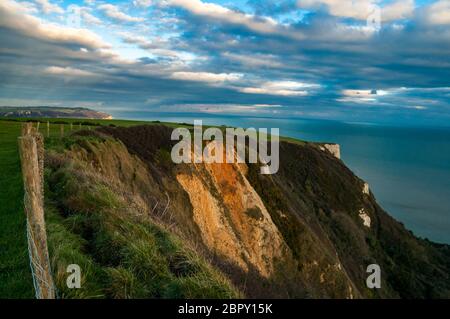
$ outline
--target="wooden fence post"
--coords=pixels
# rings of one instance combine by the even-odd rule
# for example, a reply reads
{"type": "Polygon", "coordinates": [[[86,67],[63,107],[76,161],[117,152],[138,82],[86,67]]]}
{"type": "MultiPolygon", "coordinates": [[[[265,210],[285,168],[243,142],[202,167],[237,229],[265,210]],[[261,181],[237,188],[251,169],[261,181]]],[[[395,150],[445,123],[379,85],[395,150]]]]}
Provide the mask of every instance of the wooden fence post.
{"type": "Polygon", "coordinates": [[[43,142],[42,135],[35,131],[29,122],[22,129],[23,136],[18,138],[19,149],[24,185],[24,204],[27,221],[27,226],[28,248],[36,294],[37,299],[55,299],[55,290],[51,270],[48,252],[44,212],[43,183],[43,142]]]}
{"type": "Polygon", "coordinates": [[[50,137],[50,124],[48,120],[47,123],[47,137],[50,137]]]}

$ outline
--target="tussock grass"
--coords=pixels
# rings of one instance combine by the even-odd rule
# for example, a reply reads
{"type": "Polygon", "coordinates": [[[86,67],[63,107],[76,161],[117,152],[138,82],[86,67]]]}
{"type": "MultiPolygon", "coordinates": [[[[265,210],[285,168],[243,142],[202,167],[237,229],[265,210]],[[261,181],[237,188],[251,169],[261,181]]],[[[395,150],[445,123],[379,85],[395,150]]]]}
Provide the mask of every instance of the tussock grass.
{"type": "Polygon", "coordinates": [[[75,163],[49,160],[54,166],[47,169],[48,197],[47,219],[51,260],[60,298],[90,298],[94,297],[117,298],[227,298],[240,297],[239,293],[222,273],[212,267],[207,261],[161,224],[147,217],[143,218],[132,209],[106,185],[92,178],[92,175],[83,175],[75,163]],[[80,265],[82,273],[82,289],[67,289],[65,281],[67,277],[66,266],[74,263],[80,265]]]}

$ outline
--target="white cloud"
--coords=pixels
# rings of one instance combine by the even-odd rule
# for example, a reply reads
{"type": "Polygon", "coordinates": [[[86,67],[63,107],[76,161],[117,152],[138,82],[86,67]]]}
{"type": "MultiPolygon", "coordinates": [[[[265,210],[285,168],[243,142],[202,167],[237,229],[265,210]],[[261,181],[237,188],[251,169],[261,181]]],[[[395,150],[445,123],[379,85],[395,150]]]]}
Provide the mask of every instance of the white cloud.
{"type": "Polygon", "coordinates": [[[331,15],[341,17],[346,17],[358,19],[366,19],[369,13],[369,9],[373,4],[373,0],[361,0],[357,1],[349,0],[299,0],[297,5],[301,8],[306,9],[319,9],[325,7],[331,15]]]}
{"type": "Polygon", "coordinates": [[[370,14],[374,11],[375,6],[379,6],[381,9],[381,21],[390,21],[407,18],[411,16],[414,10],[414,0],[398,0],[392,3],[390,3],[384,6],[381,5],[381,0],[360,0],[356,1],[352,0],[298,0],[298,7],[305,9],[315,9],[326,8],[331,15],[338,17],[352,18],[360,20],[366,20],[370,14]]]}
{"type": "Polygon", "coordinates": [[[23,8],[23,12],[28,13],[38,13],[38,10],[35,3],[24,1],[19,3],[22,7],[23,8]]]}
{"type": "Polygon", "coordinates": [[[81,15],[84,21],[89,24],[101,25],[102,23],[102,21],[98,18],[87,11],[88,10],[82,9],[81,11],[81,15]]]}
{"type": "Polygon", "coordinates": [[[54,13],[62,14],[64,13],[64,9],[57,5],[52,3],[48,0],[35,0],[36,3],[39,4],[43,12],[47,14],[54,13]]]}
{"type": "Polygon", "coordinates": [[[266,54],[261,54],[245,55],[237,54],[229,52],[226,52],[221,55],[231,60],[238,62],[246,66],[255,67],[264,67],[279,68],[284,66],[275,56],[266,54]]]}
{"type": "Polygon", "coordinates": [[[125,43],[134,44],[138,45],[140,48],[145,49],[152,49],[158,47],[151,41],[150,41],[145,37],[133,34],[134,33],[124,32],[120,32],[119,34],[125,43]]]}
{"type": "Polygon", "coordinates": [[[39,19],[23,12],[23,7],[15,1],[7,0],[2,0],[0,3],[0,27],[11,29],[27,36],[50,42],[68,43],[77,44],[83,47],[92,48],[103,48],[110,47],[97,34],[85,29],[80,29],[70,28],[51,23],[44,23],[39,19]]]}
{"type": "Polygon", "coordinates": [[[282,105],[274,104],[237,104],[219,103],[215,104],[207,103],[197,103],[195,104],[180,104],[164,105],[157,109],[166,112],[200,112],[216,114],[221,113],[225,114],[234,113],[276,113],[278,109],[282,108],[282,105]]]}
{"type": "Polygon", "coordinates": [[[66,67],[50,66],[52,67],[48,67],[43,71],[47,74],[55,75],[59,75],[69,77],[92,77],[96,75],[96,74],[89,71],[82,70],[76,68],[66,67]]]}
{"type": "Polygon", "coordinates": [[[177,59],[184,62],[191,62],[196,58],[194,54],[184,51],[171,50],[170,45],[170,41],[156,37],[151,40],[151,41],[145,37],[126,32],[120,32],[119,34],[124,42],[130,44],[135,44],[140,48],[149,52],[154,56],[165,57],[173,59],[177,59]]]}
{"type": "Polygon", "coordinates": [[[394,2],[383,7],[381,11],[381,15],[382,21],[392,21],[396,20],[409,18],[413,15],[415,4],[415,0],[398,0],[394,2]]]}
{"type": "Polygon", "coordinates": [[[318,88],[321,85],[300,82],[290,81],[271,81],[267,82],[262,82],[259,86],[253,87],[246,87],[238,88],[239,92],[250,94],[264,94],[268,95],[289,96],[305,96],[309,94],[308,89],[318,88]]]}
{"type": "Polygon", "coordinates": [[[441,0],[434,3],[433,3],[426,8],[425,14],[427,22],[434,25],[449,25],[450,23],[450,0],[441,0]]]}
{"type": "Polygon", "coordinates": [[[141,22],[145,20],[144,18],[137,17],[133,17],[124,13],[123,12],[119,10],[118,6],[113,5],[109,4],[103,4],[98,6],[98,9],[103,10],[106,15],[107,16],[113,19],[124,22],[141,22]]]}
{"type": "Polygon", "coordinates": [[[152,5],[153,1],[154,0],[135,0],[133,1],[133,5],[134,5],[138,7],[148,7],[152,5]]]}
{"type": "Polygon", "coordinates": [[[385,90],[361,90],[348,89],[340,91],[343,97],[336,100],[339,102],[343,102],[364,103],[368,103],[377,102],[379,97],[385,96],[390,94],[395,93],[395,89],[385,90]]]}
{"type": "Polygon", "coordinates": [[[344,96],[355,97],[361,97],[363,98],[376,96],[377,95],[376,91],[372,90],[356,90],[346,89],[348,90],[343,90],[342,93],[344,96]]]}
{"type": "Polygon", "coordinates": [[[419,110],[424,110],[428,109],[427,107],[420,105],[416,105],[414,106],[407,106],[406,108],[410,109],[419,110]]]}
{"type": "Polygon", "coordinates": [[[171,78],[179,80],[190,81],[194,81],[212,83],[218,83],[232,81],[236,81],[240,79],[244,75],[237,73],[220,73],[198,72],[175,72],[171,74],[171,78]]]}
{"type": "Polygon", "coordinates": [[[287,29],[283,26],[279,25],[275,20],[269,17],[259,17],[232,10],[217,4],[213,3],[202,2],[201,0],[164,0],[163,3],[167,5],[175,6],[183,8],[196,15],[231,24],[240,25],[244,26],[253,31],[264,34],[276,34],[286,36],[297,39],[302,39],[303,35],[299,32],[287,29]]]}

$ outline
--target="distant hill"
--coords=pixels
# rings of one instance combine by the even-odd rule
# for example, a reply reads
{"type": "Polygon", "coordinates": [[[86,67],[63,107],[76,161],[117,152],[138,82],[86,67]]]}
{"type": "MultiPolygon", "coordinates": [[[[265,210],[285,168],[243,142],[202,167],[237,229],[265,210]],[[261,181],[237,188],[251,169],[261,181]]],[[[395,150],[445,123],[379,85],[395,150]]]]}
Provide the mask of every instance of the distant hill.
{"type": "Polygon", "coordinates": [[[100,119],[112,119],[112,116],[106,113],[93,110],[86,108],[78,108],[56,107],[43,106],[31,107],[12,107],[6,106],[4,107],[0,106],[0,117],[15,118],[19,117],[34,118],[77,118],[100,119]]]}

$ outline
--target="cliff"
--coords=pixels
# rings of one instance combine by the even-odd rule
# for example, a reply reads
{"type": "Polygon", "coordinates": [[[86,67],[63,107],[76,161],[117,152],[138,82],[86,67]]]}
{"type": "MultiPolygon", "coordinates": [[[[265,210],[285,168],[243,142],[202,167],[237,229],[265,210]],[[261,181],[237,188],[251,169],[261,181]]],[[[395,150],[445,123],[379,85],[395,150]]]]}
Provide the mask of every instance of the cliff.
{"type": "Polygon", "coordinates": [[[93,131],[81,131],[62,141],[49,141],[46,168],[49,245],[57,284],[65,297],[185,297],[366,298],[433,298],[450,296],[450,246],[436,244],[417,238],[380,208],[364,182],[354,175],[338,157],[339,148],[310,143],[280,142],[280,169],[276,175],[260,175],[259,164],[172,164],[170,152],[174,142],[170,141],[171,128],[159,125],[128,127],[103,127],[93,131]],[[88,271],[83,276],[84,287],[74,292],[64,288],[64,267],[75,259],[88,271]],[[367,289],[366,284],[366,267],[374,262],[382,268],[382,289],[367,289]]]}

